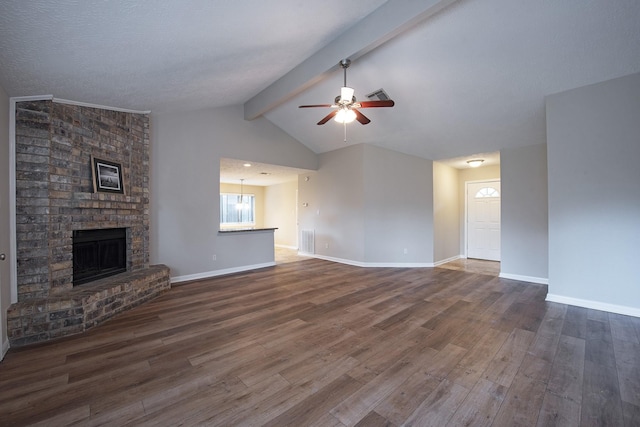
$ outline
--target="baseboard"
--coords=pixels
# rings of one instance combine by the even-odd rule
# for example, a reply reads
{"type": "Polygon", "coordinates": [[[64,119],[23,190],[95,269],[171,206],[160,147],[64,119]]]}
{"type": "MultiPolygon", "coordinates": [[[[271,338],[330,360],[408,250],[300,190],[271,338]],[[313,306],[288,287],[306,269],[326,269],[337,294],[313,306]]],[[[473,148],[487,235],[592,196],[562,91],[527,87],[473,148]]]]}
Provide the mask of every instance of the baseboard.
{"type": "Polygon", "coordinates": [[[560,303],[575,306],[591,309],[625,315],[636,317],[640,317],[640,309],[632,307],[618,305],[589,300],[575,298],[552,294],[547,294],[546,301],[560,303]]]}
{"type": "Polygon", "coordinates": [[[0,361],[3,360],[4,357],[8,351],[10,347],[9,341],[7,338],[2,344],[2,348],[0,356],[0,361]]]}
{"type": "Polygon", "coordinates": [[[434,267],[434,263],[383,263],[363,262],[339,258],[332,257],[321,255],[316,254],[298,253],[301,255],[320,259],[334,262],[344,264],[360,267],[367,268],[379,268],[383,267],[400,268],[429,268],[434,267]]]}
{"type": "Polygon", "coordinates": [[[434,262],[433,265],[435,267],[460,259],[462,257],[459,255],[455,255],[457,256],[452,257],[442,260],[434,262]]]}
{"type": "Polygon", "coordinates": [[[504,273],[501,272],[499,275],[500,278],[502,278],[527,282],[539,284],[548,285],[548,278],[543,278],[531,276],[518,275],[514,274],[504,273]]]}
{"type": "Polygon", "coordinates": [[[258,269],[275,266],[276,265],[275,261],[266,263],[251,265],[230,268],[199,273],[189,275],[177,276],[171,278],[171,283],[174,284],[184,282],[204,279],[213,277],[226,275],[258,269]]]}

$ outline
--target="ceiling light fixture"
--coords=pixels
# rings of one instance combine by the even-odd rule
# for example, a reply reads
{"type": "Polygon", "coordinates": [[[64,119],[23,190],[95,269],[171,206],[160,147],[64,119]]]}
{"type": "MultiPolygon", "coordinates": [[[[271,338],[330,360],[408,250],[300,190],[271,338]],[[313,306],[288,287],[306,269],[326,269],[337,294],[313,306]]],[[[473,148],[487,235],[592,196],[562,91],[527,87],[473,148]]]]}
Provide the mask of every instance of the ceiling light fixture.
{"type": "Polygon", "coordinates": [[[471,159],[473,160],[468,160],[467,163],[470,167],[479,167],[484,161],[484,159],[471,159]]]}
{"type": "Polygon", "coordinates": [[[356,118],[356,113],[352,110],[348,108],[344,107],[346,108],[341,108],[337,113],[334,118],[335,121],[339,123],[344,123],[344,124],[353,122],[356,118]]]}
{"type": "Polygon", "coordinates": [[[253,166],[249,163],[244,163],[243,166],[246,167],[250,167],[253,166]]]}
{"type": "Polygon", "coordinates": [[[243,202],[243,185],[244,179],[240,179],[241,183],[241,191],[240,198],[238,203],[236,203],[236,209],[238,210],[242,210],[243,208],[248,207],[248,203],[246,207],[244,203],[243,202]]]}
{"type": "Polygon", "coordinates": [[[348,104],[352,102],[353,100],[354,93],[354,89],[349,87],[344,86],[342,87],[341,88],[341,94],[339,103],[344,104],[348,104]]]}

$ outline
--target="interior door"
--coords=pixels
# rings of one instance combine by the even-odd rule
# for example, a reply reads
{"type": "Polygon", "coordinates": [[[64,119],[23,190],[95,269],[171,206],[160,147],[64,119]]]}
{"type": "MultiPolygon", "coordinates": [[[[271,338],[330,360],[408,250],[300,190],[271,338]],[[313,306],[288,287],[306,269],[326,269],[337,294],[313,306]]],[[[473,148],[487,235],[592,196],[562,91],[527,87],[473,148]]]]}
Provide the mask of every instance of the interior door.
{"type": "Polygon", "coordinates": [[[485,182],[475,182],[467,184],[467,257],[495,261],[500,261],[500,210],[501,190],[499,181],[487,181],[485,182]]]}

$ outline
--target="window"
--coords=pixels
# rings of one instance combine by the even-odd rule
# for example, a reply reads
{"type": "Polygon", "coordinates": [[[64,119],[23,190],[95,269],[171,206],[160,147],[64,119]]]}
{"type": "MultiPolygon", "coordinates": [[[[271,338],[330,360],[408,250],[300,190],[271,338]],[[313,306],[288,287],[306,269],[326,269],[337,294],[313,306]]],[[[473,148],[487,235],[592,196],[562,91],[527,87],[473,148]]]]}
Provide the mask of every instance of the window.
{"type": "Polygon", "coordinates": [[[240,194],[220,193],[220,221],[221,225],[255,225],[255,196],[252,194],[245,194],[241,196],[240,194]]]}
{"type": "Polygon", "coordinates": [[[494,198],[500,197],[500,196],[499,192],[495,189],[490,187],[486,187],[479,189],[475,196],[475,198],[494,198]]]}

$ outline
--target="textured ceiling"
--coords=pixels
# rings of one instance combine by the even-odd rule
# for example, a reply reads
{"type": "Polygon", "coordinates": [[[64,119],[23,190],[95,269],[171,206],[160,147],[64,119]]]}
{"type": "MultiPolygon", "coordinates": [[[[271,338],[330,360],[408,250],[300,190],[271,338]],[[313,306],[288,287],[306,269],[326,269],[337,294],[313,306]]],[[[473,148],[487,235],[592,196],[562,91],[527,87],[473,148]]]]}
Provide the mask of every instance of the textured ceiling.
{"type": "Polygon", "coordinates": [[[321,127],[314,124],[329,112],[321,109],[297,109],[299,104],[331,103],[343,81],[337,53],[330,65],[315,59],[344,47],[354,60],[348,71],[348,82],[359,98],[381,87],[397,102],[394,108],[362,110],[373,122],[365,127],[357,123],[347,125],[347,144],[367,143],[435,160],[457,158],[546,142],[544,96],[640,71],[640,0],[564,0],[546,1],[504,0],[374,0],[309,2],[294,0],[268,2],[257,0],[141,0],[135,1],[3,0],[0,16],[0,84],[10,96],[49,94],[76,101],[162,113],[171,111],[245,104],[258,100],[266,107],[264,117],[319,154],[345,146],[343,127],[332,121],[321,127]],[[405,11],[408,18],[419,5],[438,2],[445,8],[431,17],[419,17],[402,27],[384,29],[384,17],[405,11]],[[304,66],[305,80],[300,82],[290,73],[304,66]]]}
{"type": "Polygon", "coordinates": [[[334,38],[353,22],[360,19],[379,6],[385,0],[327,0],[320,2],[293,0],[264,1],[255,0],[2,0],[0,11],[0,83],[10,96],[54,94],[54,97],[115,107],[158,112],[242,104],[334,38]]]}
{"type": "Polygon", "coordinates": [[[264,186],[268,186],[297,180],[299,175],[309,171],[301,169],[272,165],[241,160],[222,158],[220,161],[220,183],[239,184],[243,179],[245,185],[264,186]]]}

